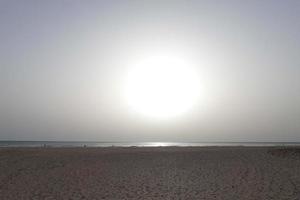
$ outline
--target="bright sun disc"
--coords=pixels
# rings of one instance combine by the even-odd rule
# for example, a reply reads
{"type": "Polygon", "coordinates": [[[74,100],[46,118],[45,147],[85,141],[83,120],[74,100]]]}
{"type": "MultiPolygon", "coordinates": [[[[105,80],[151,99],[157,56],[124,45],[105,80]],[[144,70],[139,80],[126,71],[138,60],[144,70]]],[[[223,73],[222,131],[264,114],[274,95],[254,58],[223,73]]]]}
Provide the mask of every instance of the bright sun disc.
{"type": "Polygon", "coordinates": [[[164,56],[154,56],[137,63],[129,72],[126,81],[125,93],[129,106],[138,112],[149,117],[160,118],[169,118],[183,113],[190,109],[198,98],[199,92],[197,75],[190,66],[181,59],[176,57],[164,56]]]}

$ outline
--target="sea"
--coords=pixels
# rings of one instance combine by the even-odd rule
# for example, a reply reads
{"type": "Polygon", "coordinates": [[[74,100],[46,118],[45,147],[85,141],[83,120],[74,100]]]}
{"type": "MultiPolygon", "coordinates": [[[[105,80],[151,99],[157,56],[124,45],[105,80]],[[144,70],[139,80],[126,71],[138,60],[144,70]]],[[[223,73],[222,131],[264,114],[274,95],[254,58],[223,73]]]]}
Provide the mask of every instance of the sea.
{"type": "Polygon", "coordinates": [[[184,147],[201,146],[199,147],[208,146],[300,146],[300,142],[110,142],[88,141],[0,141],[0,148],[11,147],[66,147],[64,148],[73,147],[164,147],[173,146],[184,147]]]}

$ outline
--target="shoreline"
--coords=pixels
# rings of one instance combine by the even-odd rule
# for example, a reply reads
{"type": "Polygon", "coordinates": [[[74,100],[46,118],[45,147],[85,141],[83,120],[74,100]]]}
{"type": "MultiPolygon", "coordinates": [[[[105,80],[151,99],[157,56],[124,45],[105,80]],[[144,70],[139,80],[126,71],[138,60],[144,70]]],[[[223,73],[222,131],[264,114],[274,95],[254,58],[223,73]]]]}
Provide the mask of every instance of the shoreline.
{"type": "Polygon", "coordinates": [[[300,147],[300,143],[296,142],[277,143],[267,142],[226,142],[204,143],[200,143],[196,142],[192,143],[186,143],[164,142],[135,142],[137,143],[131,142],[124,143],[118,142],[113,143],[101,142],[73,142],[41,141],[0,141],[0,148],[33,148],[38,147],[65,148],[86,147],[90,148],[111,147],[300,147]]]}
{"type": "Polygon", "coordinates": [[[268,146],[263,146],[257,145],[259,146],[252,145],[254,146],[248,145],[231,145],[221,146],[216,145],[206,146],[113,146],[115,145],[109,146],[60,146],[56,146],[46,145],[44,146],[0,146],[0,150],[3,149],[48,149],[46,148],[53,149],[98,149],[115,148],[113,149],[120,148],[120,149],[127,148],[137,148],[141,149],[146,148],[154,148],[152,149],[159,148],[183,148],[181,149],[188,148],[286,148],[299,148],[300,150],[300,145],[275,145],[271,146],[267,145],[268,146]]]}

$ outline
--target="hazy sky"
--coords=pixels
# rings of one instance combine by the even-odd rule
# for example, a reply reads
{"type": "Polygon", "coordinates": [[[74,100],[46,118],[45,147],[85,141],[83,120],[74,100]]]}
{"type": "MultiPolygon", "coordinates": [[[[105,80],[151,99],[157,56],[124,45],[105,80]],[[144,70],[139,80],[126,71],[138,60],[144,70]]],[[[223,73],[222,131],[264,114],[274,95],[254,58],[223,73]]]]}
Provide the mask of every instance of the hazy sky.
{"type": "Polygon", "coordinates": [[[0,140],[91,140],[114,141],[215,141],[300,141],[300,1],[283,0],[215,1],[136,1],[34,0],[0,0],[0,140]],[[159,51],[170,52],[187,55],[189,62],[196,66],[200,75],[207,86],[207,90],[203,95],[206,102],[199,102],[189,111],[172,119],[164,120],[148,119],[131,110],[121,96],[123,79],[134,60],[159,51]]]}

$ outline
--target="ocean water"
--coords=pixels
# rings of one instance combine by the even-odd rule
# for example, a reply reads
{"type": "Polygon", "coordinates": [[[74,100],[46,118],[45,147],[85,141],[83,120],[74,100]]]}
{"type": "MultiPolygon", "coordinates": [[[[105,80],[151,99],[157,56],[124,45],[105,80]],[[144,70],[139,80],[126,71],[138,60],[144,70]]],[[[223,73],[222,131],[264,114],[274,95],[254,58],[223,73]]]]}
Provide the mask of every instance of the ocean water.
{"type": "Polygon", "coordinates": [[[177,146],[181,147],[196,146],[300,146],[300,142],[282,142],[284,143],[278,142],[94,142],[88,141],[90,142],[82,141],[0,141],[0,148],[7,147],[158,147],[177,146]]]}

